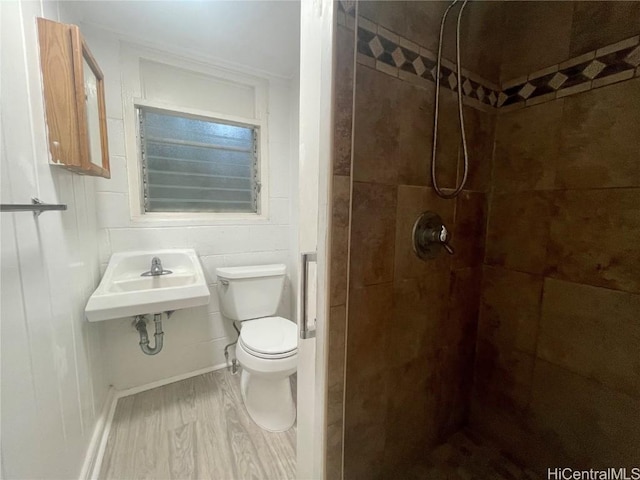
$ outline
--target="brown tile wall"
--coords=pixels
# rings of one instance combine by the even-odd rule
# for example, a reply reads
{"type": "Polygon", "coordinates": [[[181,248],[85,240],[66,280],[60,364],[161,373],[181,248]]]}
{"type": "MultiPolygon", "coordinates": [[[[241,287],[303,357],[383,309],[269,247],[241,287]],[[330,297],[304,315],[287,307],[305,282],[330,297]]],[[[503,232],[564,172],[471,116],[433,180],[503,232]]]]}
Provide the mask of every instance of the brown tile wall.
{"type": "Polygon", "coordinates": [[[346,13],[341,3],[337,4],[338,22],[335,26],[335,70],[334,115],[332,197],[332,216],[330,224],[330,299],[328,365],[328,374],[326,450],[326,478],[334,480],[342,479],[343,419],[343,410],[345,359],[345,350],[347,319],[349,238],[351,219],[351,189],[352,135],[355,44],[355,32],[353,28],[354,16],[346,13]]]}
{"type": "Polygon", "coordinates": [[[504,82],[531,73],[540,69],[563,61],[569,58],[569,48],[573,10],[573,2],[567,1],[549,1],[541,2],[516,1],[505,3],[503,7],[504,21],[503,27],[498,35],[502,40],[502,56],[500,70],[500,81],[504,82]]]}
{"type": "Polygon", "coordinates": [[[590,51],[620,41],[638,34],[640,30],[640,1],[588,1],[517,1],[501,2],[502,24],[495,32],[496,41],[501,47],[500,82],[509,81],[590,51]]]}
{"type": "MultiPolygon", "coordinates": [[[[617,84],[519,110],[498,114],[496,127],[493,186],[490,202],[471,416],[471,425],[487,434],[515,458],[544,474],[546,467],[562,465],[589,468],[640,464],[640,157],[640,77],[617,84]]],[[[640,3],[631,2],[560,2],[509,2],[506,15],[529,17],[530,22],[513,22],[515,41],[505,40],[503,71],[511,77],[619,39],[640,32],[640,3]],[[559,30],[538,42],[544,29],[559,30]]]]}
{"type": "MultiPolygon", "coordinates": [[[[454,201],[439,199],[430,187],[429,166],[434,91],[432,85],[407,83],[359,63],[353,72],[353,29],[337,26],[335,142],[333,196],[327,467],[327,478],[340,478],[344,446],[344,479],[393,478],[466,421],[471,396],[470,423],[498,442],[512,457],[541,471],[550,465],[605,466],[640,464],[640,330],[640,78],[518,110],[500,112],[498,116],[464,107],[472,157],[468,189],[454,201]],[[457,253],[425,264],[412,255],[410,229],[417,215],[425,209],[437,211],[453,231],[457,253]],[[355,77],[355,113],[352,108],[355,77]]],[[[639,2],[471,2],[467,35],[478,39],[463,56],[464,66],[492,81],[508,80],[639,33],[639,2]]],[[[358,2],[359,15],[435,51],[443,2],[358,2]]],[[[462,175],[454,94],[445,90],[442,97],[438,157],[439,183],[451,188],[462,175]]],[[[452,58],[451,28],[444,54],[452,58]]]]}
{"type": "MultiPolygon", "coordinates": [[[[470,147],[475,154],[467,189],[455,200],[443,200],[431,189],[430,166],[435,85],[427,82],[417,85],[388,75],[359,63],[355,75],[355,112],[350,229],[351,239],[347,309],[346,390],[344,445],[344,479],[398,478],[398,473],[412,465],[466,421],[472,377],[483,259],[488,192],[491,180],[491,160],[495,115],[464,106],[470,147]],[[412,251],[411,234],[414,221],[425,210],[437,211],[454,234],[452,242],[458,253],[451,257],[444,252],[430,263],[419,260],[412,251]]],[[[435,48],[443,2],[361,2],[359,14],[422,45],[435,48]]],[[[442,91],[438,145],[438,181],[443,187],[453,188],[463,173],[455,92],[442,91]]],[[[349,217],[341,180],[334,177],[334,225],[349,217]]],[[[330,400],[339,390],[330,388],[329,413],[339,401],[330,400]]],[[[333,300],[340,303],[343,287],[337,287],[333,300]]],[[[482,9],[474,6],[469,12],[477,16],[482,9]]],[[[341,229],[333,232],[334,239],[340,236],[341,229]]]]}
{"type": "MultiPolygon", "coordinates": [[[[414,125],[430,122],[434,90],[420,88],[358,64],[356,79],[355,143],[348,314],[345,433],[345,479],[376,478],[409,466],[462,425],[466,418],[470,392],[486,220],[486,192],[465,190],[457,200],[443,200],[427,185],[430,181],[423,166],[430,159],[421,148],[398,148],[394,143],[414,125]],[[453,232],[453,245],[460,253],[452,257],[442,253],[437,259],[427,262],[419,260],[412,251],[411,233],[414,220],[425,210],[437,211],[453,232]],[[402,99],[412,98],[426,109],[388,109],[386,102],[373,100],[393,96],[402,99]],[[397,125],[397,134],[380,134],[379,128],[397,125]],[[409,176],[398,175],[403,168],[420,173],[409,176]],[[358,147],[365,144],[367,155],[359,155],[358,147]]],[[[458,169],[446,170],[447,162],[459,158],[457,142],[443,131],[440,156],[443,168],[442,183],[450,187],[458,180],[458,169]]],[[[492,130],[493,117],[483,112],[468,116],[467,122],[481,122],[473,131],[492,130]]],[[[472,173],[470,184],[483,185],[478,169],[472,173]]],[[[429,136],[421,139],[429,147],[429,136]]],[[[490,162],[489,156],[475,160],[490,162]]]]}

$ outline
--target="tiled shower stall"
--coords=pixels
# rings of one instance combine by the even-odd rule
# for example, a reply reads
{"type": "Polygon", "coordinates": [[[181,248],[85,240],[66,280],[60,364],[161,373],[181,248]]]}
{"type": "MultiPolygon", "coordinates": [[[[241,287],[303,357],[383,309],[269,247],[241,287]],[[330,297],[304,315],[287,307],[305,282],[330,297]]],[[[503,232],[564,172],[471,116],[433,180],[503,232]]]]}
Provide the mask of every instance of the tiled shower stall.
{"type": "Polygon", "coordinates": [[[328,478],[400,478],[463,427],[492,442],[509,458],[541,476],[550,467],[597,468],[640,465],[640,200],[640,2],[470,2],[462,16],[462,85],[455,75],[455,25],[450,17],[444,36],[437,157],[439,185],[453,189],[462,176],[462,154],[457,113],[457,89],[462,89],[470,159],[469,181],[458,198],[446,201],[434,194],[430,174],[439,21],[448,2],[340,2],[336,28],[335,108],[328,417],[328,478]],[[425,210],[436,211],[453,234],[454,255],[424,262],[414,255],[410,238],[414,220],[425,210]]]}

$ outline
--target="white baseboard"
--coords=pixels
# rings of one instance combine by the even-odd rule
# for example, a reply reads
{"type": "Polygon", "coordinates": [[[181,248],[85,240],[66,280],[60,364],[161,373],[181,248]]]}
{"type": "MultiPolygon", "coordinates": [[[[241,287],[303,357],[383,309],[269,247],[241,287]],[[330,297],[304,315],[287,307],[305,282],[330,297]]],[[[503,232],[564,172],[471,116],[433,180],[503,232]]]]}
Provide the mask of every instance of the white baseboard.
{"type": "Polygon", "coordinates": [[[178,375],[146,384],[122,390],[117,390],[113,387],[109,388],[101,414],[97,421],[85,458],[80,475],[80,480],[98,480],[115,412],[118,399],[196,376],[222,369],[227,367],[225,363],[209,367],[178,375]]]}
{"type": "Polygon", "coordinates": [[[80,474],[80,480],[88,480],[97,479],[100,469],[106,443],[108,437],[117,399],[117,391],[111,386],[108,391],[101,411],[95,425],[94,429],[80,474]]]}
{"type": "Polygon", "coordinates": [[[196,376],[218,370],[225,368],[227,365],[224,363],[212,366],[163,379],[157,381],[134,387],[117,391],[118,398],[120,398],[136,394],[145,391],[156,388],[173,383],[196,376]]]}

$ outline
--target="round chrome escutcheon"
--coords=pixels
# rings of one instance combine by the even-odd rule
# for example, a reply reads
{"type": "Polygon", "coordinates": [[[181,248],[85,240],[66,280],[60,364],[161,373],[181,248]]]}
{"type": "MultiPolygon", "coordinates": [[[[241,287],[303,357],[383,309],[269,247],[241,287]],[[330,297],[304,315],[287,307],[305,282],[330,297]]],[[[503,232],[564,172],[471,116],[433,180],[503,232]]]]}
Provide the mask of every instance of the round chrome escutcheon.
{"type": "Polygon", "coordinates": [[[454,253],[448,244],[449,234],[446,228],[443,224],[441,217],[436,213],[429,211],[424,211],[416,220],[413,227],[412,236],[412,241],[414,253],[422,260],[426,260],[436,258],[443,248],[450,253],[454,253]]]}

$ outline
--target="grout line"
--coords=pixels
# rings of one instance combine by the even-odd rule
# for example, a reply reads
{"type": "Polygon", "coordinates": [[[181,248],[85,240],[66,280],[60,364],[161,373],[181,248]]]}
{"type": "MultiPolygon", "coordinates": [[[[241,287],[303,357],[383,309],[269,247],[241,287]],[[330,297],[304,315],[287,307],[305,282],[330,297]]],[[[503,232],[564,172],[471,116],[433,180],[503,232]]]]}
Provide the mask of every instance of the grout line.
{"type": "Polygon", "coordinates": [[[580,192],[596,190],[597,191],[626,190],[638,190],[640,187],[633,185],[629,185],[627,186],[614,186],[594,187],[572,188],[557,187],[541,189],[531,189],[508,191],[495,191],[494,193],[501,196],[512,195],[516,195],[528,193],[534,193],[549,192],[553,193],[560,192],[580,192]]]}
{"type": "Polygon", "coordinates": [[[593,385],[597,385],[600,389],[622,396],[634,401],[638,399],[623,389],[613,387],[592,376],[588,376],[583,373],[577,371],[571,367],[558,363],[556,363],[547,359],[536,355],[533,357],[534,363],[533,370],[535,370],[535,365],[541,362],[551,366],[558,370],[562,370],[567,373],[585,380],[593,385]]]}
{"type": "Polygon", "coordinates": [[[347,374],[348,337],[349,325],[350,285],[351,236],[352,232],[353,189],[354,183],[353,177],[354,171],[355,132],[357,68],[358,65],[357,58],[359,11],[359,4],[357,1],[355,5],[354,49],[353,62],[352,66],[353,70],[352,85],[352,105],[350,149],[349,192],[348,229],[347,236],[346,281],[344,341],[344,345],[342,406],[341,459],[340,480],[344,479],[345,459],[346,410],[347,374]]]}

